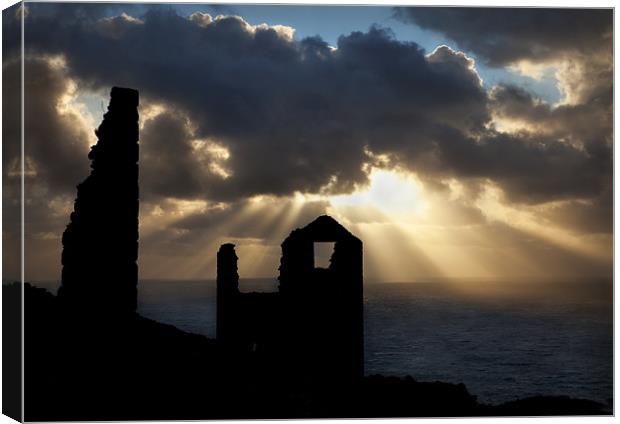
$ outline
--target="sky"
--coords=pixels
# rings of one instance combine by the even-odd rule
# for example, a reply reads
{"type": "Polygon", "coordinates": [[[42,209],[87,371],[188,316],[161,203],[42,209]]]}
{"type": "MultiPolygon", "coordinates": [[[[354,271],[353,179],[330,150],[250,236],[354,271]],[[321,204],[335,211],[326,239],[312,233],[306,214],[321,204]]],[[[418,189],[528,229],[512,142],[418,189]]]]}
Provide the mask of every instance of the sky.
{"type": "MultiPolygon", "coordinates": [[[[370,6],[171,5],[27,3],[25,25],[26,280],[59,280],[61,237],[72,209],[76,185],[89,174],[88,151],[114,85],[140,90],[140,278],[179,279],[213,279],[217,248],[224,242],[236,243],[241,277],[277,277],[281,242],[292,230],[328,213],[364,241],[364,270],[367,281],[422,281],[432,279],[553,279],[611,277],[613,264],[612,47],[612,11],[608,9],[439,8],[370,6]]],[[[19,180],[19,147],[4,145],[3,156],[5,223],[19,222],[19,193],[11,183],[19,180]]],[[[5,35],[3,78],[8,81],[19,73],[19,51],[5,35]]],[[[5,248],[5,274],[18,273],[18,260],[5,248]]],[[[20,25],[15,13],[3,14],[4,34],[20,25]]],[[[3,225],[4,243],[19,240],[11,225],[3,225]]],[[[20,134],[18,125],[3,125],[3,139],[20,134]]],[[[18,87],[11,87],[3,100],[19,98],[18,87]]]]}

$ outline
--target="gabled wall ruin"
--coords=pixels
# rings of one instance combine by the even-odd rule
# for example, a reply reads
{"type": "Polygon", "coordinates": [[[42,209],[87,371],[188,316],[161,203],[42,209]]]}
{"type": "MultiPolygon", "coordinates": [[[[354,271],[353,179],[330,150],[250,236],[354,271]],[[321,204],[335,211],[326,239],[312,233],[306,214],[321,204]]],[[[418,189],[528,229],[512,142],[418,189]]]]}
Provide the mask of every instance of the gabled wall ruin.
{"type": "Polygon", "coordinates": [[[284,374],[303,375],[312,379],[327,377],[331,380],[348,380],[363,376],[363,249],[362,242],[329,216],[321,216],[304,228],[295,230],[283,241],[279,281],[279,291],[275,293],[241,293],[238,288],[237,257],[231,244],[222,245],[218,254],[218,288],[217,337],[221,342],[261,352],[284,374]],[[316,268],[314,262],[314,242],[335,242],[334,251],[328,269],[316,268]]]}

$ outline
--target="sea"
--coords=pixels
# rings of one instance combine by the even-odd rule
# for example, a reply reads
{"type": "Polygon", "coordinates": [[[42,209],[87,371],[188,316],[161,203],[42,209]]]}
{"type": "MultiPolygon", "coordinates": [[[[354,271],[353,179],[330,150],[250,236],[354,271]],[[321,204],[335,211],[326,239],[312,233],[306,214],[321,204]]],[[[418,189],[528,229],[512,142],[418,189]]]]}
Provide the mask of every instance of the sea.
{"type": "MultiPolygon", "coordinates": [[[[464,384],[483,403],[497,403],[537,395],[566,395],[611,404],[613,395],[613,285],[611,281],[600,280],[527,282],[519,281],[432,280],[424,282],[406,283],[369,282],[364,285],[365,352],[365,375],[411,376],[418,381],[439,381],[464,384]]],[[[144,280],[139,283],[138,310],[143,316],[175,326],[185,331],[215,337],[216,321],[216,288],[213,280],[198,281],[144,280]]],[[[242,291],[277,291],[277,281],[270,279],[249,279],[240,281],[242,291]]],[[[59,283],[34,283],[55,293],[59,283]]]]}

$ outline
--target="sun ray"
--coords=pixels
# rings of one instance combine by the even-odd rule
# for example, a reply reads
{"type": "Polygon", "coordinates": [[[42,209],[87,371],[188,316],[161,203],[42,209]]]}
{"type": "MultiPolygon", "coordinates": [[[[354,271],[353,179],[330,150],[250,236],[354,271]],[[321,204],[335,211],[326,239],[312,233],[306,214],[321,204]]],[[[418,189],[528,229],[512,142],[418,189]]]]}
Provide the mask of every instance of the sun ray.
{"type": "Polygon", "coordinates": [[[478,206],[489,219],[499,221],[530,235],[530,236],[542,239],[558,247],[566,249],[579,254],[584,255],[591,259],[601,262],[608,261],[610,256],[609,249],[586,242],[583,238],[577,236],[562,228],[556,226],[548,222],[542,222],[538,219],[530,212],[507,205],[501,201],[501,194],[499,189],[487,186],[483,194],[478,202],[478,206]]]}

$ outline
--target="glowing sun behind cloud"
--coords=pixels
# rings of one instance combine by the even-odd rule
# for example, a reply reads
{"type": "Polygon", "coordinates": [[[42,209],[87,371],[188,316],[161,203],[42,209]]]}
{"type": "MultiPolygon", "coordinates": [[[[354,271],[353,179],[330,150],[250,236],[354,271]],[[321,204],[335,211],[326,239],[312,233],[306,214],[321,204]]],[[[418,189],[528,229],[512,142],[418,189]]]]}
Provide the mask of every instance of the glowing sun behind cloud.
{"type": "Polygon", "coordinates": [[[422,190],[419,182],[410,174],[400,173],[396,171],[378,170],[374,169],[370,175],[370,184],[367,189],[346,195],[333,196],[328,199],[337,211],[339,206],[352,206],[368,208],[376,208],[384,214],[392,218],[399,217],[413,213],[418,214],[424,211],[426,206],[425,202],[422,196],[422,190]]]}
{"type": "Polygon", "coordinates": [[[563,273],[557,266],[569,255],[577,262],[588,261],[602,265],[608,262],[608,239],[579,237],[567,229],[546,221],[540,214],[543,209],[507,204],[496,186],[483,183],[477,193],[469,192],[465,183],[454,179],[443,182],[443,190],[427,186],[413,174],[396,170],[372,169],[369,175],[370,184],[350,194],[324,197],[296,194],[296,203],[322,200],[328,202],[327,211],[364,241],[365,274],[368,278],[385,281],[414,281],[438,278],[485,278],[489,279],[522,278],[545,278],[563,273]]]}

